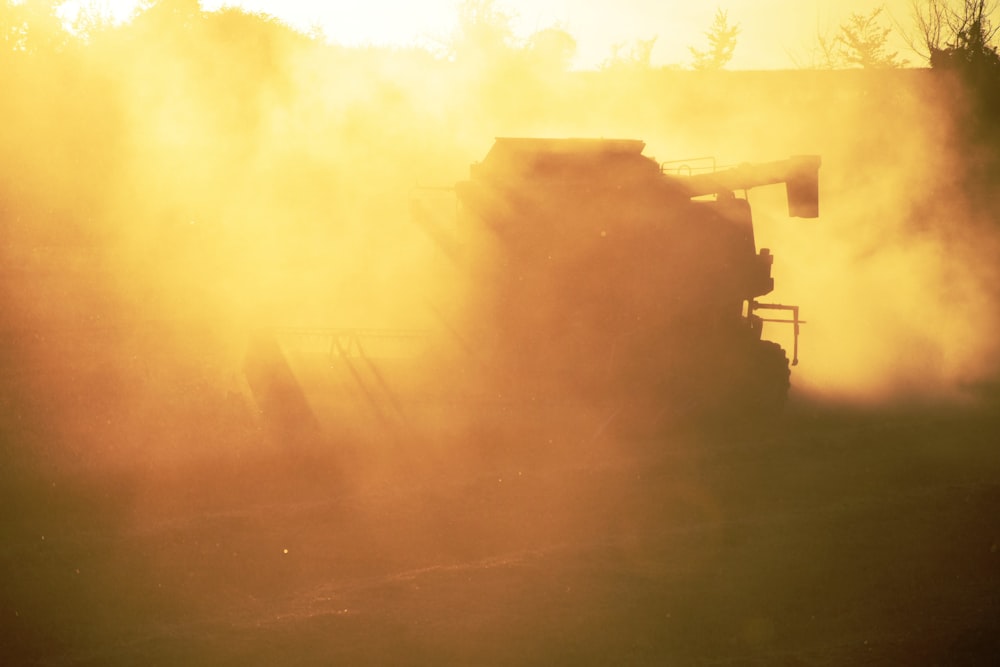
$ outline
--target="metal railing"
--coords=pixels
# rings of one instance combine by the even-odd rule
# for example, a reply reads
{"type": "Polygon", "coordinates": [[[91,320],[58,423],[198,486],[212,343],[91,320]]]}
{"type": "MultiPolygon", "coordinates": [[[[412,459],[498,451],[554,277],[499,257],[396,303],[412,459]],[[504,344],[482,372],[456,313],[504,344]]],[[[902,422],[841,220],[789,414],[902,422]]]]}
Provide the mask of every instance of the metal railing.
{"type": "Polygon", "coordinates": [[[749,309],[752,316],[757,310],[771,310],[792,312],[792,319],[767,318],[759,317],[760,322],[768,322],[788,324],[792,324],[794,333],[793,340],[793,356],[790,364],[794,366],[798,364],[798,342],[800,331],[800,325],[807,323],[799,318],[799,306],[794,306],[781,304],[763,303],[751,300],[749,309]]]}

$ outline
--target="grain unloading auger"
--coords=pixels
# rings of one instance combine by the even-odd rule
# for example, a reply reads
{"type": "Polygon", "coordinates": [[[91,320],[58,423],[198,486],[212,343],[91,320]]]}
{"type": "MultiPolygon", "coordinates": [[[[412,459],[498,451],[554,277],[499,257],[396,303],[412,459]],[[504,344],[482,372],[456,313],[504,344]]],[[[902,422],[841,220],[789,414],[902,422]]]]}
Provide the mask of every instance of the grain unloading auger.
{"type": "MultiPolygon", "coordinates": [[[[785,183],[789,216],[817,218],[819,156],[801,156],[782,161],[701,172],[680,163],[660,163],[642,154],[644,142],[633,140],[501,138],[454,190],[459,206],[457,239],[416,214],[471,286],[468,298],[442,315],[441,341],[464,341],[415,373],[372,352],[368,342],[400,338],[389,331],[319,330],[283,333],[320,338],[327,351],[323,370],[293,365],[272,334],[260,334],[247,357],[247,377],[265,417],[295,431],[333,410],[347,419],[366,411],[382,424],[406,424],[416,411],[439,410],[425,423],[442,424],[446,412],[476,414],[461,397],[473,397],[477,406],[494,401],[515,421],[521,408],[573,404],[601,414],[627,406],[629,415],[773,415],[784,402],[789,389],[790,363],[782,347],[761,337],[764,322],[788,322],[795,331],[791,365],[797,364],[798,307],[759,301],[774,288],[771,251],[756,248],[750,206],[744,194],[751,188],[785,183]],[[337,369],[340,383],[349,388],[320,408],[311,385],[337,369]],[[764,311],[785,311],[789,317],[761,317],[764,311]]],[[[408,341],[420,338],[410,332],[400,332],[408,341]]]]}

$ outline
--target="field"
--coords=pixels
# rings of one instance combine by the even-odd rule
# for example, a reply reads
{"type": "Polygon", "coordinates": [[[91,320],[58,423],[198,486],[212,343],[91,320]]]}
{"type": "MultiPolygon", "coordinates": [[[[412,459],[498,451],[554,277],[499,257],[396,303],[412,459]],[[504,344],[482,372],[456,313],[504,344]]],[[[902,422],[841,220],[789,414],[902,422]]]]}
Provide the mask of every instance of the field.
{"type": "MultiPolygon", "coordinates": [[[[797,395],[782,419],[750,431],[703,425],[676,427],[656,436],[519,430],[501,435],[484,431],[478,439],[427,458],[411,442],[374,439],[367,447],[394,447],[400,466],[340,448],[293,451],[267,446],[260,431],[246,430],[242,442],[213,443],[223,432],[202,428],[203,452],[220,451],[166,464],[70,465],[58,457],[10,457],[4,476],[0,654],[3,664],[78,665],[182,664],[283,665],[611,664],[798,665],[982,665],[1000,656],[1000,419],[994,406],[859,409],[835,408],[797,395]]],[[[4,434],[7,444],[50,436],[8,417],[4,434]]]]}

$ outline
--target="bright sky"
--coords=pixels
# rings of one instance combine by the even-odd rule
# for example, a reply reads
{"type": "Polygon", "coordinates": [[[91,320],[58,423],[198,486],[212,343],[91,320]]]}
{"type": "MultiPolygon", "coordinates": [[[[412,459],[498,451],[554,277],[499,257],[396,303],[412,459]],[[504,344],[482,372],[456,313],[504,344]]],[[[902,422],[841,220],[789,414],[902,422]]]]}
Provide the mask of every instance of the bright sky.
{"type": "MultiPolygon", "coordinates": [[[[496,0],[496,7],[516,15],[515,27],[521,37],[557,24],[578,40],[577,67],[592,67],[609,57],[613,45],[657,37],[652,56],[654,65],[688,65],[692,59],[688,47],[706,48],[705,32],[711,26],[717,7],[726,10],[731,24],[739,24],[742,30],[730,69],[788,68],[808,65],[818,34],[831,35],[854,12],[866,14],[883,5],[883,25],[893,28],[893,18],[908,31],[912,27],[911,0],[721,0],[714,2],[697,2],[693,0],[496,0]]],[[[318,24],[331,41],[352,45],[368,43],[401,45],[426,43],[448,36],[455,24],[457,0],[376,0],[319,2],[315,0],[202,0],[202,8],[213,11],[224,5],[235,5],[273,15],[304,31],[318,24]]],[[[79,0],[106,7],[119,18],[128,18],[137,0],[79,0]]],[[[899,42],[892,46],[915,65],[926,64],[899,42]]]]}

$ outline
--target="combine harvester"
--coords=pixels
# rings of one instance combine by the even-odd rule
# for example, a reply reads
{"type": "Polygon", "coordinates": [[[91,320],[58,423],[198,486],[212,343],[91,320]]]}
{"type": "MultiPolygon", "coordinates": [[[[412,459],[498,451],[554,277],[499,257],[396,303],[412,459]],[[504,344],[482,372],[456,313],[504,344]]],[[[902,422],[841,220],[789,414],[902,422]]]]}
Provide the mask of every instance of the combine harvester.
{"type": "Polygon", "coordinates": [[[260,331],[247,353],[246,376],[263,418],[279,438],[363,438],[374,433],[455,435],[469,429],[488,430],[500,424],[558,424],[589,419],[593,427],[662,424],[680,418],[771,418],[779,412],[789,392],[790,366],[798,362],[799,307],[760,301],[773,290],[771,251],[756,248],[751,212],[745,193],[751,188],[785,183],[790,217],[817,218],[819,156],[809,156],[727,169],[694,169],[687,163],[661,163],[643,154],[644,142],[636,140],[499,138],[484,159],[471,167],[469,179],[455,185],[461,238],[441,238],[441,228],[415,215],[461,268],[471,297],[439,317],[440,332],[332,329],[260,331]],[[794,330],[792,354],[761,337],[764,322],[787,322],[794,330]]]}

